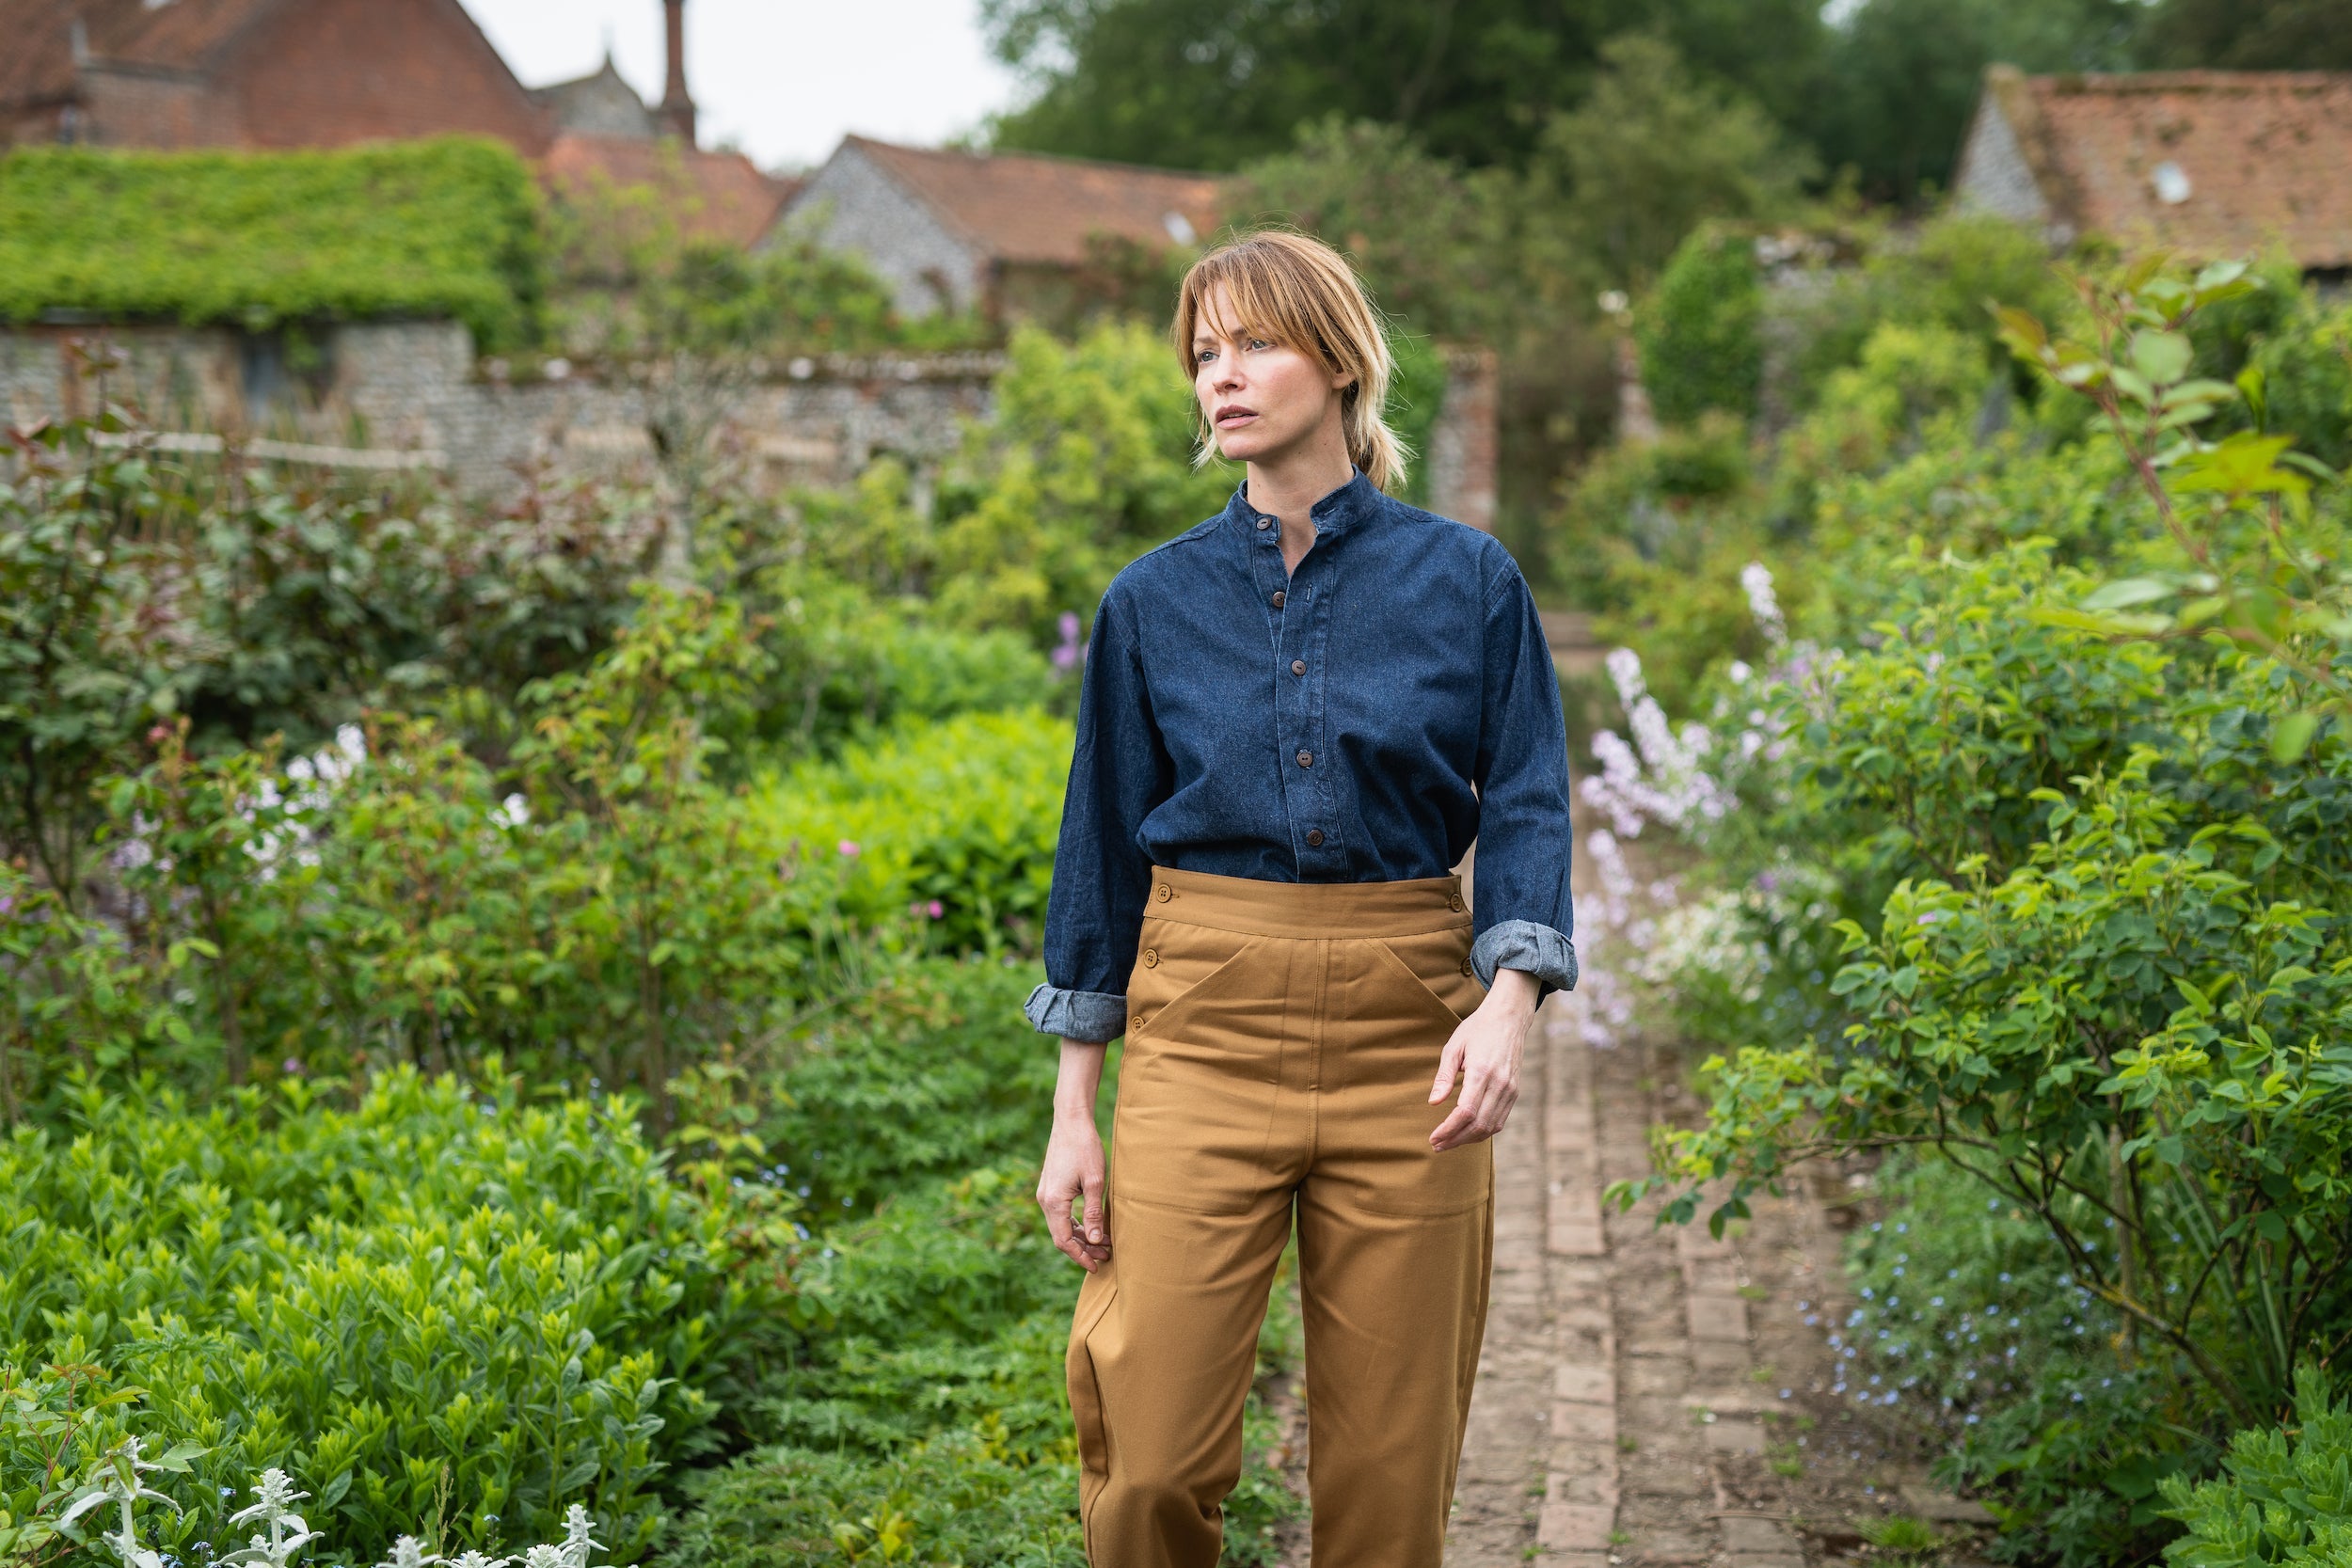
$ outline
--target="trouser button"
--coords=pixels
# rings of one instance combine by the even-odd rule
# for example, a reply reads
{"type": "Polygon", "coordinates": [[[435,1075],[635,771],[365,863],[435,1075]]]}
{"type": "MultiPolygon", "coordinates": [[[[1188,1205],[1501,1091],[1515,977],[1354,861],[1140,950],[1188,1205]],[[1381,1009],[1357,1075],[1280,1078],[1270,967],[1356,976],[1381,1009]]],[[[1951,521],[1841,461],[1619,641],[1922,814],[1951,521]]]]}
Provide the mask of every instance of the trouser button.
{"type": "Polygon", "coordinates": [[[1156,967],[1159,958],[1155,949],[1145,949],[1142,955],[1143,962],[1147,968],[1156,967]]]}

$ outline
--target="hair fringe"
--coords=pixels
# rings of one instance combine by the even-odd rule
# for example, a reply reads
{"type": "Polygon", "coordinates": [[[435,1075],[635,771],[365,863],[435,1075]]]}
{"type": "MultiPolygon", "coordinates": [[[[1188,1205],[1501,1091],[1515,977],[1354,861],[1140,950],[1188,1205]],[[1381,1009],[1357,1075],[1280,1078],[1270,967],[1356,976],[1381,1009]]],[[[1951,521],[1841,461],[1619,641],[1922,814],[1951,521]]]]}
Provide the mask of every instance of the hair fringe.
{"type": "MultiPolygon", "coordinates": [[[[1396,368],[1382,318],[1360,279],[1341,253],[1325,242],[1295,230],[1269,228],[1243,233],[1213,247],[1193,263],[1183,279],[1171,329],[1171,342],[1189,377],[1194,372],[1192,341],[1205,297],[1221,284],[1245,325],[1313,356],[1333,372],[1352,374],[1354,381],[1342,392],[1343,424],[1350,460],[1384,491],[1402,486],[1413,453],[1387,420],[1387,402],[1396,368]]],[[[1199,423],[1195,465],[1204,466],[1215,451],[1213,427],[1196,408],[1199,423]]]]}

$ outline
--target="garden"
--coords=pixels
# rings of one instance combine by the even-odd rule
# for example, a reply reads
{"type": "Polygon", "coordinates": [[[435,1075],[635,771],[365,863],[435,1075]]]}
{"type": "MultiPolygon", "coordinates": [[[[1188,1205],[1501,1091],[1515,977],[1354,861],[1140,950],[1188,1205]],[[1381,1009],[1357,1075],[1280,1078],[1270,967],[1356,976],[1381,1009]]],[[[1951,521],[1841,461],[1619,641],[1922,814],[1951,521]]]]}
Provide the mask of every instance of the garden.
{"type": "MultiPolygon", "coordinates": [[[[789,244],[755,257],[687,244],[627,192],[546,203],[501,150],[441,143],[281,160],[19,151],[0,164],[0,317],[27,319],[69,293],[126,315],[285,328],[382,312],[454,314],[489,349],[564,349],[720,391],[747,354],[987,344],[1003,356],[989,408],[935,472],[884,457],[847,490],[769,496],[692,440],[627,478],[526,476],[493,504],[410,473],[358,478],[158,451],[92,348],[88,417],[10,431],[0,485],[0,1554],[8,1568],[1056,1565],[1083,1560],[1060,1361],[1074,1278],[1046,1242],[1031,1196],[1054,1058],[1026,1024],[1089,613],[1121,563],[1222,505],[1235,476],[1192,461],[1189,403],[1149,319],[1167,256],[1066,322],[902,321],[861,267],[789,244]]],[[[1862,170],[1892,207],[1867,207],[1807,150],[1883,142],[1867,126],[1807,130],[1795,66],[1707,64],[1715,12],[1675,6],[1677,26],[1592,40],[1576,100],[1494,117],[1478,83],[1438,81],[1427,125],[1362,120],[1345,99],[1199,156],[1239,166],[1234,215],[1280,213],[1345,243],[1395,316],[1415,440],[1434,415],[1433,338],[1477,338],[1501,355],[1502,531],[1549,609],[1589,616],[1607,673],[1563,680],[1581,793],[1580,1017],[1600,1051],[1639,1026],[1675,1040],[1705,1117],[1653,1132],[1654,1170],[1614,1196],[1722,1232],[1824,1160],[1863,1182],[1840,1315],[1821,1324],[1844,1401],[1935,1454],[1937,1481],[1991,1511],[1978,1551],[2021,1564],[2352,1562],[2352,942],[2343,913],[2352,865],[2352,309],[2269,257],[2183,262],[1931,212],[1915,168],[1862,170]],[[1613,429],[1618,342],[1629,341],[1659,430],[1613,429]]],[[[1281,1292],[1264,1331],[1227,1560],[1273,1564],[1300,1513],[1277,1407],[1301,1350],[1281,1292]]],[[[1079,69],[1004,132],[1101,142],[1079,69]]],[[[1073,8],[1005,4],[1009,39],[1090,60],[1073,8]]],[[[1100,7],[1136,28],[1195,8],[1100,7]]]]}
{"type": "Polygon", "coordinates": [[[1612,657],[1584,795],[1596,863],[1638,840],[1676,874],[1586,923],[1584,942],[1613,951],[1616,1013],[1668,1021],[1708,1111],[1703,1124],[1654,1132],[1655,1174],[1613,1195],[1722,1233],[1819,1158],[1863,1162],[1875,1217],[1847,1246],[1854,1307],[1828,1328],[1840,1394],[1938,1452],[1937,1480],[1990,1506],[2000,1560],[2067,1564],[2332,1562],[2345,1547],[2348,1130],[2352,1130],[2352,958],[2342,912],[2352,795],[2352,583],[2343,566],[2352,507],[2339,468],[2352,454],[2352,315],[2283,267],[2082,252],[2053,270],[2036,244],[1990,221],[1947,217],[1826,277],[1733,230],[1693,233],[1632,315],[1661,433],[1588,466],[1559,518],[1612,657]]]}

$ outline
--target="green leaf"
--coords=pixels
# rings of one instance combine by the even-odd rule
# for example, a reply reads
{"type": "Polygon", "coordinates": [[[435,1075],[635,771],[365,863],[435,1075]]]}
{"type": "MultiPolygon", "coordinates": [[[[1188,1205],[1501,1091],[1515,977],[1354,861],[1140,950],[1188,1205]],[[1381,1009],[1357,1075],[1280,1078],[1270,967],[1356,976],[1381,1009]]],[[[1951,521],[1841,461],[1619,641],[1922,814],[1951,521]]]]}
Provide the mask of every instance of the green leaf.
{"type": "Polygon", "coordinates": [[[2275,725],[2270,735],[2270,750],[2273,760],[2284,766],[2300,760],[2317,730],[2318,715],[2308,711],[2289,715],[2275,725]]]}
{"type": "Polygon", "coordinates": [[[2194,347],[2185,336],[2175,331],[2142,331],[2134,335],[2131,345],[2132,365],[2151,386],[2169,386],[2185,379],[2194,360],[2194,347]]]}
{"type": "Polygon", "coordinates": [[[2103,585],[2080,602],[2084,610],[2093,611],[2111,610],[2167,598],[2179,592],[2178,584],[2159,578],[2139,578],[2115,580],[2103,585]]]}

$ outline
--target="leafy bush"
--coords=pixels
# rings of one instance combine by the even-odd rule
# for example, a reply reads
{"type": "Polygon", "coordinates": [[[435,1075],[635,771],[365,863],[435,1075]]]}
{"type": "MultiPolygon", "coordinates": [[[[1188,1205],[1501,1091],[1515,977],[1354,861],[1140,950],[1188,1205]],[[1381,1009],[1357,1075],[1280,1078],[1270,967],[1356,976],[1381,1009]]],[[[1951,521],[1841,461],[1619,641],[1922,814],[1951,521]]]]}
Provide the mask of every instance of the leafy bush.
{"type": "Polygon", "coordinates": [[[1196,418],[1191,390],[1159,334],[1138,324],[1101,325],[1067,346],[1034,329],[1015,332],[989,420],[972,427],[960,456],[942,479],[938,522],[927,550],[931,592],[942,618],[953,626],[1018,628],[1044,645],[1065,610],[1089,617],[1111,576],[1133,556],[1221,510],[1238,476],[1218,462],[1197,469],[1192,463],[1196,418]]]}
{"type": "Polygon", "coordinates": [[[1681,243],[1636,318],[1635,338],[1640,349],[1643,379],[1661,421],[1686,425],[1711,409],[1747,419],[1756,411],[1762,370],[1761,286],[1753,240],[1741,234],[1704,226],[1681,243]]]}
{"type": "MultiPolygon", "coordinates": [[[[780,1440],[695,1481],[698,1511],[681,1532],[671,1560],[689,1565],[751,1560],[787,1564],[833,1561],[833,1553],[929,1563],[1075,1565],[1080,1559],[1075,1451],[1062,1390],[1072,1275],[1037,1224],[1033,1166],[986,1168],[956,1182],[900,1195],[871,1220],[827,1235],[828,1247],[803,1270],[794,1311],[818,1325],[794,1369],[773,1382],[760,1410],[780,1440]]],[[[1245,1479],[1226,1505],[1227,1561],[1265,1563],[1273,1523],[1299,1507],[1262,1454],[1269,1435],[1253,1399],[1245,1479]]]]}
{"type": "Polygon", "coordinates": [[[741,1270],[727,1217],[677,1190],[625,1117],[578,1101],[530,1107],[504,1083],[489,1100],[402,1071],[378,1080],[353,1111],[333,1110],[294,1084],[275,1105],[251,1093],[195,1113],[171,1094],[76,1097],[72,1132],[22,1127],[0,1149],[0,1222],[11,1236],[11,1267],[0,1280],[1,1358],[16,1365],[96,1362],[150,1391],[144,1410],[116,1407],[94,1440],[104,1449],[135,1425],[203,1446],[187,1478],[161,1482],[185,1512],[162,1525],[168,1549],[185,1558],[199,1540],[226,1541],[222,1484],[279,1465],[308,1484],[338,1546],[364,1561],[437,1513],[453,1538],[478,1547],[557,1534],[567,1503],[587,1502],[617,1550],[639,1551],[656,1536],[664,1471],[707,1445],[723,1359],[754,1350],[768,1299],[741,1270]]]}
{"type": "Polygon", "coordinates": [[[547,271],[534,187],[524,163],[501,143],[454,137],[323,151],[136,151],[78,148],[21,148],[0,159],[0,320],[27,321],[49,309],[86,310],[115,320],[146,318],[248,326],[403,315],[451,316],[466,323],[485,353],[526,342],[537,333],[547,271]]]}
{"type": "Polygon", "coordinates": [[[257,472],[237,484],[136,451],[93,448],[88,426],[52,427],[25,450],[14,481],[0,483],[0,852],[36,861],[51,885],[78,902],[88,847],[103,816],[97,781],[146,761],[141,736],[179,714],[194,720],[193,745],[209,752],[282,734],[297,748],[313,748],[373,705],[408,703],[449,685],[511,693],[522,683],[564,670],[600,652],[631,608],[629,581],[647,562],[657,530],[640,498],[602,488],[531,489],[507,511],[478,516],[434,494],[283,481],[257,472]]]}
{"type": "Polygon", "coordinates": [[[2240,1432],[2232,1440],[2222,1477],[2192,1486],[2182,1478],[2169,1478],[2162,1488],[2169,1516],[2186,1525],[2186,1534],[2167,1550],[2168,1560],[2185,1568],[2253,1568],[2258,1565],[2330,1565],[2343,1562],[2352,1551],[2352,1411],[2331,1401],[2328,1379],[2318,1369],[2307,1366],[2297,1370],[2293,1427],[2240,1432]]]}
{"type": "Polygon", "coordinates": [[[1001,714],[969,713],[940,722],[914,725],[845,751],[836,761],[805,765],[772,784],[751,807],[771,849],[780,855],[849,862],[840,895],[844,911],[866,924],[881,924],[904,913],[930,923],[932,942],[952,949],[998,953],[1009,946],[1032,950],[1041,939],[1072,737],[1069,724],[1032,709],[1001,714]]]}
{"type": "MultiPolygon", "coordinates": [[[[2044,1559],[2076,1568],[2146,1557],[2166,1534],[2155,1490],[2169,1474],[2211,1464],[2212,1448],[2194,1435],[2213,1414],[2174,1355],[2136,1355],[2117,1313],[2076,1282],[2042,1224],[1940,1159],[1897,1156],[1881,1168],[1874,1185],[1888,1205],[1884,1217],[1853,1237],[1847,1258],[1858,1305],[1828,1338],[1842,1362],[1835,1392],[1905,1411],[1947,1445],[1936,1466],[1939,1480],[2000,1498],[2005,1558],[2044,1559]]],[[[2096,1234],[2102,1218],[2079,1203],[2078,1228],[2096,1234]]]]}

